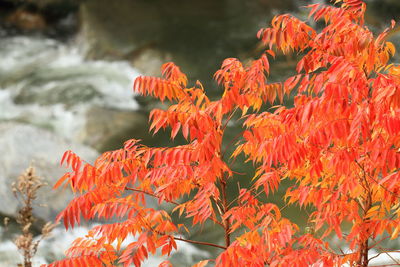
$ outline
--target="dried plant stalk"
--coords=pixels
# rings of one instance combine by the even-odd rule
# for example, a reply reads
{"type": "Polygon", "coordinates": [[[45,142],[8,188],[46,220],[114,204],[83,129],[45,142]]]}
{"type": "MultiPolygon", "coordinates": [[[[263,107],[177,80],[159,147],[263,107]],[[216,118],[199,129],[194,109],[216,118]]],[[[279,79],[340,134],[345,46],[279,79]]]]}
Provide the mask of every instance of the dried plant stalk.
{"type": "Polygon", "coordinates": [[[32,257],[36,254],[39,242],[49,235],[56,225],[48,221],[42,228],[42,237],[34,242],[34,237],[31,231],[31,228],[35,220],[33,213],[33,202],[37,197],[37,193],[40,188],[46,185],[41,178],[35,175],[35,171],[33,167],[29,167],[22,175],[18,177],[17,181],[12,184],[12,188],[14,195],[22,204],[22,208],[19,209],[16,221],[20,225],[22,233],[16,238],[14,242],[24,259],[23,264],[18,264],[19,267],[32,267],[32,257]]]}

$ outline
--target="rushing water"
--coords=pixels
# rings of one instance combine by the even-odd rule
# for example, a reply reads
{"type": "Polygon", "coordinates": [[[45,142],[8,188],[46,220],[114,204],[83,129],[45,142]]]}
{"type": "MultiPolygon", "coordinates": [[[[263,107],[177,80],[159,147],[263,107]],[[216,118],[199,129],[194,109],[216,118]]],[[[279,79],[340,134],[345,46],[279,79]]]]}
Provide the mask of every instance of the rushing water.
{"type": "Polygon", "coordinates": [[[125,62],[85,61],[84,57],[74,45],[66,45],[54,40],[34,37],[11,37],[1,39],[0,45],[0,120],[10,120],[26,122],[51,129],[62,136],[68,138],[74,138],[85,123],[85,113],[90,107],[95,105],[120,110],[136,110],[138,106],[133,97],[132,88],[132,82],[139,73],[125,62]]]}

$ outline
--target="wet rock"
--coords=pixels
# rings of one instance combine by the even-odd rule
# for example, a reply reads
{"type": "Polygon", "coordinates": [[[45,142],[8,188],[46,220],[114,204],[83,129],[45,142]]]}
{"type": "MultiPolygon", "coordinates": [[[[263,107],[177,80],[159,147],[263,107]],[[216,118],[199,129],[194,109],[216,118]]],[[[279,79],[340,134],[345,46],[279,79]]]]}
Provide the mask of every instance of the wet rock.
{"type": "Polygon", "coordinates": [[[79,83],[69,84],[60,84],[54,87],[50,90],[30,90],[21,90],[14,100],[16,104],[28,104],[33,102],[42,105],[53,105],[59,103],[64,103],[67,107],[82,103],[88,102],[96,98],[101,98],[101,95],[92,84],[83,82],[79,83]]]}
{"type": "Polygon", "coordinates": [[[160,70],[163,64],[172,60],[172,56],[168,53],[156,49],[151,47],[145,47],[141,49],[137,49],[125,57],[130,61],[131,65],[140,72],[150,76],[159,76],[161,71],[160,70]]]}
{"type": "Polygon", "coordinates": [[[66,40],[74,34],[75,34],[78,29],[78,17],[76,16],[79,6],[80,1],[72,0],[0,0],[0,27],[10,35],[21,34],[33,34],[42,33],[48,36],[64,40],[66,40]]]}
{"type": "Polygon", "coordinates": [[[28,10],[18,9],[7,18],[7,22],[12,25],[22,30],[32,31],[34,30],[39,31],[37,30],[42,30],[46,27],[46,23],[45,20],[41,14],[37,13],[29,12],[28,10]]]}
{"type": "Polygon", "coordinates": [[[25,124],[6,122],[2,122],[0,126],[0,182],[2,185],[0,188],[0,214],[6,215],[11,217],[15,215],[18,208],[18,203],[12,193],[11,188],[11,183],[32,163],[36,170],[37,175],[43,178],[49,185],[40,189],[38,198],[36,203],[46,205],[34,208],[34,214],[38,217],[45,220],[54,220],[55,216],[63,209],[72,197],[72,193],[68,190],[51,190],[52,186],[67,170],[60,166],[59,162],[64,152],[70,148],[88,162],[93,162],[97,156],[97,152],[88,147],[65,141],[64,139],[48,131],[25,124]]]}
{"type": "MultiPolygon", "coordinates": [[[[152,75],[159,65],[159,61],[166,59],[174,61],[194,80],[200,79],[206,85],[214,85],[211,81],[213,73],[217,70],[224,58],[236,56],[242,51],[250,51],[256,42],[255,36],[260,26],[265,26],[265,23],[273,10],[278,8],[285,11],[295,8],[293,0],[281,1],[260,0],[254,1],[226,0],[217,1],[211,0],[195,1],[173,0],[168,1],[158,0],[149,1],[145,0],[132,1],[128,0],[113,1],[103,0],[89,1],[82,2],[80,11],[81,25],[80,38],[86,46],[88,58],[130,59],[139,68],[143,65],[144,75],[152,75]],[[148,65],[140,63],[149,58],[148,65]]],[[[157,75],[161,74],[158,70],[157,75]]]]}
{"type": "Polygon", "coordinates": [[[86,124],[84,129],[79,138],[81,139],[83,143],[95,148],[99,151],[106,151],[121,148],[124,141],[134,138],[139,139],[149,135],[147,133],[148,129],[147,118],[143,113],[136,111],[126,111],[95,106],[89,109],[86,114],[86,124]]]}

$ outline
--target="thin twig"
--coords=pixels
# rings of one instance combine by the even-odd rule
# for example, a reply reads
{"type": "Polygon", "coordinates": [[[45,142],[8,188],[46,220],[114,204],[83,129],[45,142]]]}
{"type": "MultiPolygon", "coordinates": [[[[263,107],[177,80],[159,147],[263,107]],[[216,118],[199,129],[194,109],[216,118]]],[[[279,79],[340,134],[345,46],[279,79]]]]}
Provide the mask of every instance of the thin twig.
{"type": "Polygon", "coordinates": [[[226,153],[228,148],[231,147],[232,144],[240,137],[241,137],[244,132],[244,130],[239,133],[233,138],[231,140],[229,143],[230,144],[227,144],[221,154],[221,158],[225,158],[224,157],[226,153]]]}
{"type": "Polygon", "coordinates": [[[236,107],[231,113],[228,117],[224,125],[223,125],[221,129],[222,129],[223,132],[226,128],[229,122],[230,121],[237,110],[238,108],[236,107]]]}
{"type": "MultiPolygon", "coordinates": [[[[143,193],[147,195],[151,196],[158,199],[160,197],[150,192],[147,192],[143,190],[135,188],[129,187],[126,186],[125,189],[128,190],[136,192],[143,193]]],[[[208,218],[213,221],[215,223],[223,227],[224,225],[215,218],[211,217],[208,218]]],[[[171,200],[167,200],[165,199],[166,202],[173,204],[177,206],[181,205],[180,204],[176,202],[171,200]]]]}
{"type": "MultiPolygon", "coordinates": [[[[383,253],[387,255],[387,256],[393,260],[393,262],[398,263],[396,264],[400,264],[400,262],[394,258],[388,253],[391,252],[396,252],[396,251],[391,251],[387,250],[380,246],[377,247],[383,252],[380,253],[383,253]]],[[[397,251],[397,253],[398,252],[400,251],[397,251]]]]}
{"type": "Polygon", "coordinates": [[[189,243],[204,245],[209,246],[215,247],[226,250],[226,247],[211,243],[207,242],[198,241],[186,239],[178,237],[172,237],[176,240],[177,240],[189,243]]]}
{"type": "MultiPolygon", "coordinates": [[[[157,198],[161,198],[160,197],[150,192],[147,192],[143,190],[130,187],[125,187],[126,190],[128,190],[136,192],[143,193],[150,196],[157,198]]],[[[167,200],[165,199],[166,202],[171,203],[178,206],[179,204],[180,206],[180,204],[176,202],[171,200],[167,200]]]]}
{"type": "MultiPolygon", "coordinates": [[[[391,194],[392,194],[398,198],[400,198],[400,196],[397,194],[391,191],[381,184],[379,184],[379,183],[373,176],[368,173],[365,172],[371,180],[372,180],[386,191],[390,193],[391,194]]],[[[356,164],[364,171],[363,167],[360,164],[357,160],[355,160],[356,164]]]]}
{"type": "MultiPolygon", "coordinates": [[[[222,249],[226,249],[226,247],[218,245],[213,243],[198,241],[173,236],[169,235],[172,239],[177,240],[189,243],[203,245],[220,248],[222,249]]],[[[168,234],[165,233],[157,230],[152,227],[150,222],[148,222],[146,218],[142,218],[147,227],[150,231],[163,236],[168,235],[168,234]]]]}
{"type": "Polygon", "coordinates": [[[388,236],[385,237],[380,240],[376,242],[371,246],[370,245],[369,249],[375,248],[373,247],[377,246],[382,242],[388,238],[390,237],[388,236]]]}

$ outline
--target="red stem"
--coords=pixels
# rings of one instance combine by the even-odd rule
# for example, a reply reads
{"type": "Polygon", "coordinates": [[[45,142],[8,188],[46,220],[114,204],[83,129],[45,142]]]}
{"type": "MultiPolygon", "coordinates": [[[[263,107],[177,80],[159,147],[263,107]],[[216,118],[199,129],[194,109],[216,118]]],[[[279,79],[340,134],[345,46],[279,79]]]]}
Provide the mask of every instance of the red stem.
{"type": "Polygon", "coordinates": [[[172,237],[176,240],[177,240],[189,243],[204,245],[215,247],[222,249],[226,249],[226,247],[211,243],[199,241],[189,240],[190,239],[185,239],[177,237],[172,237]]]}
{"type": "MultiPolygon", "coordinates": [[[[126,190],[128,190],[136,192],[143,193],[150,196],[157,198],[159,198],[158,196],[152,193],[148,192],[138,189],[130,187],[125,187],[126,190]]],[[[223,224],[216,219],[216,218],[211,217],[208,219],[210,219],[215,223],[223,227],[224,227],[224,224],[223,224]]],[[[180,204],[174,201],[170,200],[164,200],[167,202],[179,206],[177,205],[181,205],[180,204]]]]}

